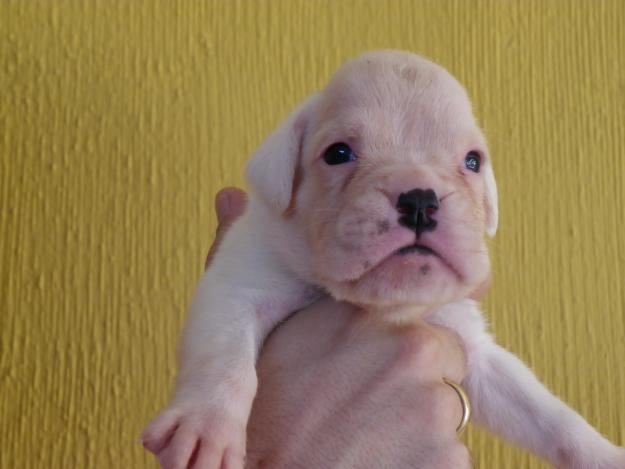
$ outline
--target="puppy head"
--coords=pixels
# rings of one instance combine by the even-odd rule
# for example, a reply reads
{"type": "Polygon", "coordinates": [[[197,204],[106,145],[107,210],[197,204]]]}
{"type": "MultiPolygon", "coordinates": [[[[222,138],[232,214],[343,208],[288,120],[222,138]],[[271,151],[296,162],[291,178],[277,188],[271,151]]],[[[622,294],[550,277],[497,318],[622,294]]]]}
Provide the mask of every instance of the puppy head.
{"type": "Polygon", "coordinates": [[[325,90],[307,100],[261,147],[249,163],[247,173],[251,187],[271,207],[301,229],[310,246],[313,275],[335,298],[365,305],[384,306],[420,305],[426,307],[435,306],[464,297],[488,278],[490,266],[483,233],[494,235],[497,225],[497,201],[495,181],[484,137],[475,122],[465,89],[441,67],[413,54],[396,51],[379,51],[365,54],[346,63],[333,77],[325,90]]]}

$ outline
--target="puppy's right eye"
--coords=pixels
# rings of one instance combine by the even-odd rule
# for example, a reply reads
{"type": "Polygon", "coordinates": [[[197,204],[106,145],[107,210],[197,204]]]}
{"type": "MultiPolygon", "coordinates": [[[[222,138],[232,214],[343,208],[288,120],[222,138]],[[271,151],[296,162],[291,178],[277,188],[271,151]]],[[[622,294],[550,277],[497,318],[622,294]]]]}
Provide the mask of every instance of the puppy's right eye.
{"type": "Polygon", "coordinates": [[[356,160],[356,156],[352,150],[347,144],[340,142],[341,143],[336,143],[327,148],[325,152],[323,157],[325,162],[329,165],[336,165],[350,162],[356,160]]]}

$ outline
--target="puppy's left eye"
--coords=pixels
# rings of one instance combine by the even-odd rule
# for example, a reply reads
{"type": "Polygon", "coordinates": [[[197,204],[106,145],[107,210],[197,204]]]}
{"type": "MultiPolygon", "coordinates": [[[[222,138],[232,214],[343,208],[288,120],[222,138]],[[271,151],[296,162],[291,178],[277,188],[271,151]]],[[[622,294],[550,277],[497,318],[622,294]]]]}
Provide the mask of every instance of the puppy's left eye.
{"type": "Polygon", "coordinates": [[[323,157],[325,162],[329,165],[336,165],[345,163],[356,160],[356,156],[351,148],[347,144],[340,142],[341,143],[336,143],[327,148],[325,152],[323,157]]]}
{"type": "Polygon", "coordinates": [[[471,171],[478,173],[480,169],[481,162],[481,158],[480,154],[476,151],[471,151],[466,155],[465,160],[465,167],[471,171]]]}

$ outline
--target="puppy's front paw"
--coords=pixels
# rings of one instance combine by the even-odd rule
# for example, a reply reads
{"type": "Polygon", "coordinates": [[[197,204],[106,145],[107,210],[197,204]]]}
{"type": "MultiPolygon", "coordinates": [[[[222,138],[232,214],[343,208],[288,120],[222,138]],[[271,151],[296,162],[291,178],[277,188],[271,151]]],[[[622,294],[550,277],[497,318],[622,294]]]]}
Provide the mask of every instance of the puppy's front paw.
{"type": "Polygon", "coordinates": [[[220,407],[215,406],[207,407],[205,403],[198,405],[186,403],[172,405],[155,418],[145,429],[142,436],[143,445],[158,457],[163,469],[243,469],[245,452],[246,423],[245,419],[232,415],[220,407]]]}
{"type": "Polygon", "coordinates": [[[619,447],[614,448],[614,454],[609,456],[604,465],[600,466],[601,469],[625,469],[625,448],[619,447]]]}
{"type": "Polygon", "coordinates": [[[561,469],[625,469],[625,448],[617,447],[607,442],[594,450],[596,451],[585,454],[582,457],[564,456],[562,463],[557,466],[561,469]]]}

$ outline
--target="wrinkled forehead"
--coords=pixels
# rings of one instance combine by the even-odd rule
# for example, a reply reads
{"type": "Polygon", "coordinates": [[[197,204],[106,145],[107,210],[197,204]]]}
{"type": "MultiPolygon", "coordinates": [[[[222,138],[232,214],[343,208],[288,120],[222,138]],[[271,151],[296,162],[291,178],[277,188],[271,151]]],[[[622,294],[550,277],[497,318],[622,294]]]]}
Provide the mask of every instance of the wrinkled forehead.
{"type": "Polygon", "coordinates": [[[318,122],[316,127],[321,138],[332,140],[349,139],[354,144],[369,147],[408,147],[412,149],[422,148],[431,151],[457,151],[458,147],[481,144],[482,137],[473,117],[470,102],[463,87],[443,68],[424,59],[410,54],[371,54],[348,62],[335,74],[322,94],[317,114],[318,122]]]}

